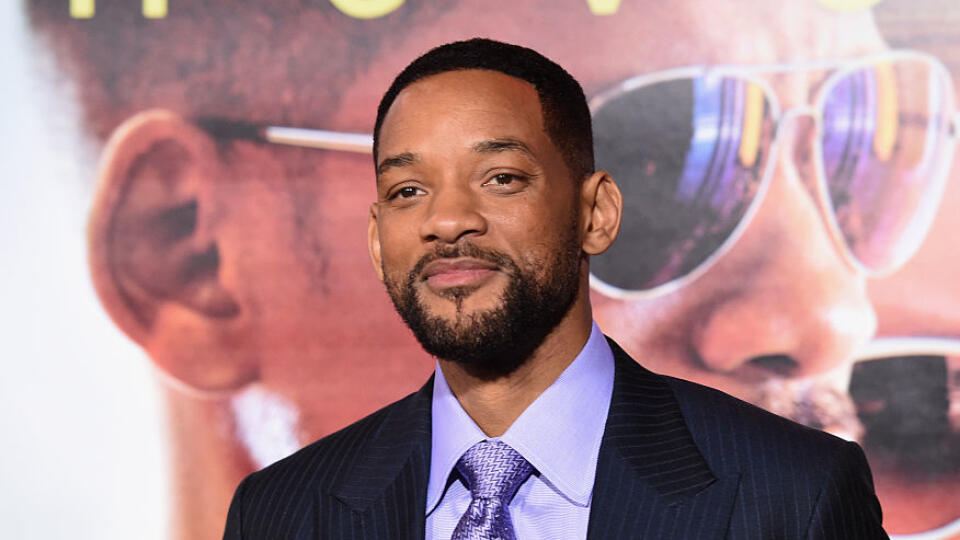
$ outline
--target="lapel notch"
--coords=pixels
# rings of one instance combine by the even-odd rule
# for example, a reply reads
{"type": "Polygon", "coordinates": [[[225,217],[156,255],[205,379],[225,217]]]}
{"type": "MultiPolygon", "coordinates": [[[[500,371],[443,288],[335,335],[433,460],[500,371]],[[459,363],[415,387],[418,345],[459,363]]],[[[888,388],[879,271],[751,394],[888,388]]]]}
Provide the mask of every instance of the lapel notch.
{"type": "MultiPolygon", "coordinates": [[[[433,389],[433,376],[417,393],[396,404],[381,421],[340,483],[331,493],[354,511],[359,520],[383,523],[391,522],[391,517],[400,519],[399,526],[409,528],[410,538],[422,538],[425,517],[426,487],[430,464],[431,404],[433,389]]],[[[389,538],[405,538],[398,529],[389,533],[389,538]]]]}
{"type": "Polygon", "coordinates": [[[715,476],[693,439],[672,389],[662,377],[648,371],[638,364],[615,343],[608,339],[615,358],[615,379],[613,395],[601,447],[591,508],[588,539],[647,538],[684,538],[692,536],[723,539],[739,484],[739,476],[720,478],[715,476]]]}
{"type": "Polygon", "coordinates": [[[602,444],[616,450],[624,461],[669,504],[676,504],[706,488],[716,480],[705,459],[698,449],[688,428],[672,390],[661,377],[648,371],[638,364],[611,340],[610,344],[615,356],[616,373],[613,395],[602,444]]]}

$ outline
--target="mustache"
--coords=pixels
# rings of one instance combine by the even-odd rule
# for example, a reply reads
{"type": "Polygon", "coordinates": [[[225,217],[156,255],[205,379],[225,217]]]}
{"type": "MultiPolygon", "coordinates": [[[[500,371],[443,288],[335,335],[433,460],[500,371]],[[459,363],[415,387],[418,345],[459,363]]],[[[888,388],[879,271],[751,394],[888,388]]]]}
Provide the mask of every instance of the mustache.
{"type": "Polygon", "coordinates": [[[849,393],[824,382],[813,379],[790,381],[775,379],[761,384],[755,397],[754,404],[774,413],[802,424],[853,440],[860,440],[864,432],[864,427],[857,416],[856,407],[849,393]]]}
{"type": "Polygon", "coordinates": [[[411,281],[415,281],[417,277],[422,275],[425,267],[429,264],[439,259],[471,258],[487,262],[496,265],[510,275],[515,275],[519,268],[515,261],[509,256],[499,251],[482,248],[470,242],[465,242],[452,245],[437,245],[433,252],[428,253],[421,257],[410,272],[409,277],[411,281]]]}

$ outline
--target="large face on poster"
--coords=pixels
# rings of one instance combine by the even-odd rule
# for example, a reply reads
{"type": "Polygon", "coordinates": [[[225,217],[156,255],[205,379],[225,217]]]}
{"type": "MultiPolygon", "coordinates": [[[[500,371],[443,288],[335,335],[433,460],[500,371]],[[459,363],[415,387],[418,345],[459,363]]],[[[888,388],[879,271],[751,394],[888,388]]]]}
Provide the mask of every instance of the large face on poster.
{"type": "Polygon", "coordinates": [[[597,0],[514,2],[503,12],[482,2],[348,1],[211,2],[171,0],[161,18],[145,19],[138,6],[98,5],[87,19],[73,18],[61,2],[30,2],[32,28],[74,84],[88,134],[104,144],[88,235],[93,282],[111,318],[160,367],[171,410],[170,437],[177,486],[177,535],[200,538],[218,535],[232,490],[241,477],[419,387],[433,366],[396,315],[370,264],[365,243],[369,205],[376,197],[369,139],[378,100],[400,68],[439,43],[480,35],[532,47],[561,64],[582,83],[593,111],[597,166],[610,172],[623,192],[625,211],[620,236],[611,249],[591,260],[591,299],[599,326],[651,370],[707,384],[800,422],[861,442],[869,456],[890,533],[915,533],[947,527],[960,517],[960,299],[955,274],[960,262],[960,181],[956,177],[956,88],[960,40],[939,24],[954,7],[946,2],[905,2],[684,0],[672,2],[597,0]]]}

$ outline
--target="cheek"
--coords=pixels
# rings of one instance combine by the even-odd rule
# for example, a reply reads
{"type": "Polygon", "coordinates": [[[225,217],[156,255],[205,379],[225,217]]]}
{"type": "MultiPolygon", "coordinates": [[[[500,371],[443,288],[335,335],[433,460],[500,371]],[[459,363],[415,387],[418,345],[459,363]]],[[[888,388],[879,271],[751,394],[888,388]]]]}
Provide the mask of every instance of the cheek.
{"type": "Polygon", "coordinates": [[[960,243],[956,239],[956,231],[960,230],[960,173],[960,163],[955,161],[952,175],[948,182],[944,196],[930,232],[914,257],[900,270],[888,277],[871,281],[869,290],[878,312],[881,333],[888,335],[911,335],[934,334],[953,336],[960,336],[960,289],[957,285],[957,270],[960,265],[960,243]]]}
{"type": "Polygon", "coordinates": [[[332,283],[352,285],[359,279],[375,279],[371,266],[367,246],[367,237],[370,202],[376,198],[375,182],[370,176],[370,165],[367,157],[340,153],[325,153],[322,160],[312,159],[294,182],[293,201],[299,249],[310,261],[328,289],[332,283]]]}
{"type": "Polygon", "coordinates": [[[514,238],[514,243],[537,247],[541,249],[555,249],[556,245],[568,242],[571,234],[578,234],[579,200],[572,192],[562,191],[554,191],[542,199],[528,201],[524,204],[512,205],[508,213],[498,208],[488,212],[488,221],[495,225],[495,229],[514,238]],[[569,201],[569,204],[558,204],[562,201],[569,201]]]}
{"type": "Polygon", "coordinates": [[[249,185],[236,185],[234,191],[235,197],[229,205],[231,215],[216,232],[222,266],[220,276],[227,282],[240,289],[262,290],[277,287],[284,281],[281,276],[288,275],[295,276],[303,273],[295,257],[299,249],[295,227],[295,213],[288,197],[271,189],[247,183],[249,185]]]}
{"type": "Polygon", "coordinates": [[[384,271],[394,282],[401,277],[405,278],[407,274],[416,263],[422,252],[419,244],[415,226],[407,216],[381,216],[379,232],[381,263],[384,271]]]}

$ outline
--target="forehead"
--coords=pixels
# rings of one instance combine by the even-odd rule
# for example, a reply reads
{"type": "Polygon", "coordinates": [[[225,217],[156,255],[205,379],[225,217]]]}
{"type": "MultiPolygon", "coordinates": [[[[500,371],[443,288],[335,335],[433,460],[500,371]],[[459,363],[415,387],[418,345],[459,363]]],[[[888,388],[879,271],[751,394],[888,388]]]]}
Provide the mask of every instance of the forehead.
{"type": "Polygon", "coordinates": [[[400,152],[421,152],[420,146],[433,146],[445,143],[473,144],[481,140],[496,138],[514,138],[534,143],[544,135],[540,102],[536,89],[525,81],[496,71],[471,69],[446,72],[430,76],[413,83],[400,92],[385,117],[380,134],[379,154],[383,156],[400,152]]]}

